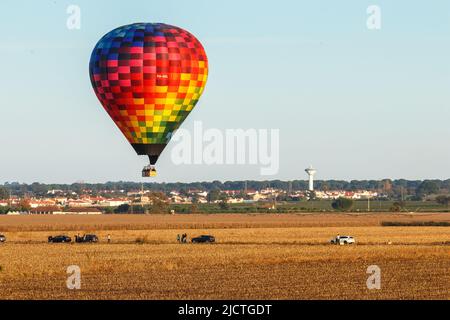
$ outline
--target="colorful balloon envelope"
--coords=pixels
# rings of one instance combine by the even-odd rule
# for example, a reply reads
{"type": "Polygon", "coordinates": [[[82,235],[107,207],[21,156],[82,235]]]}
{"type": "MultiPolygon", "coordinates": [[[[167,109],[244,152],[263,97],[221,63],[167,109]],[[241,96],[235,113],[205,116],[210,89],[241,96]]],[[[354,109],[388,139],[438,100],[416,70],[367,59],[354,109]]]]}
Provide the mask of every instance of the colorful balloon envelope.
{"type": "Polygon", "coordinates": [[[208,75],[208,60],[203,46],[192,34],[178,27],[160,23],[137,23],[118,28],[108,33],[97,44],[92,53],[90,63],[90,76],[92,85],[97,96],[104,108],[139,155],[148,155],[151,166],[142,171],[144,176],[155,176],[154,167],[160,155],[169,142],[172,136],[197,104],[204,90],[208,75]]]}

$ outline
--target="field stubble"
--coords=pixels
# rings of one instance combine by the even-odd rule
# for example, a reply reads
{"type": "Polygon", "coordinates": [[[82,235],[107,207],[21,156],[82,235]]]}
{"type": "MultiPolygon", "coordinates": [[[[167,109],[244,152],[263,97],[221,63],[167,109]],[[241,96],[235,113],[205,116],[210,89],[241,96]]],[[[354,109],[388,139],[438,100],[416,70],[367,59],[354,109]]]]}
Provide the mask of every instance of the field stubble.
{"type": "MultiPolygon", "coordinates": [[[[387,218],[368,216],[321,216],[287,216],[285,220],[293,222],[294,228],[279,227],[283,216],[254,217],[250,216],[236,216],[236,221],[227,216],[192,217],[192,221],[186,221],[188,216],[177,217],[157,216],[140,218],[139,222],[132,217],[123,217],[118,222],[106,217],[111,227],[96,228],[103,217],[58,217],[54,223],[47,217],[29,217],[25,219],[0,219],[0,227],[8,238],[8,242],[0,246],[0,287],[2,298],[11,299],[270,299],[450,299],[450,229],[446,227],[380,227],[376,222],[387,218]],[[45,244],[48,235],[60,233],[71,235],[84,231],[95,231],[100,237],[101,243],[92,245],[66,244],[45,244]],[[176,234],[186,232],[191,236],[213,233],[219,242],[213,245],[176,244],[176,234]],[[79,265],[82,273],[82,289],[73,291],[66,288],[66,268],[70,265],[79,265]],[[368,265],[378,265],[382,272],[382,290],[368,290],[366,285],[368,265]],[[337,233],[355,235],[358,245],[345,247],[327,245],[328,240],[337,233]],[[112,234],[112,244],[106,244],[106,234],[112,234]],[[193,228],[193,222],[209,228],[193,228]],[[137,238],[147,239],[140,244],[135,243],[137,238]],[[244,227],[235,227],[238,222],[244,227]]],[[[444,220],[443,215],[433,215],[417,219],[444,220]]],[[[398,219],[416,219],[399,215],[398,219]]]]}

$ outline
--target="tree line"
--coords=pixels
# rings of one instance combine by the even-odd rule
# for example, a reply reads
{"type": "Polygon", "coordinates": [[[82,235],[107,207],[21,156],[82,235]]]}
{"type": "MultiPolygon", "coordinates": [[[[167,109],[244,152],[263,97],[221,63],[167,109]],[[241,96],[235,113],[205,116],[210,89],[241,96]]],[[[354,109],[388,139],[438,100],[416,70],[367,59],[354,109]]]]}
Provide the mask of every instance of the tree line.
{"type": "MultiPolygon", "coordinates": [[[[384,179],[386,180],[354,180],[350,181],[336,180],[320,180],[315,182],[315,188],[322,191],[333,190],[343,190],[347,191],[366,190],[377,191],[393,198],[400,198],[406,200],[413,197],[420,198],[432,194],[448,194],[450,191],[450,179],[444,180],[406,180],[402,179],[396,180],[384,179]]],[[[179,183],[144,183],[143,188],[150,191],[167,193],[174,190],[184,193],[194,190],[210,191],[238,190],[242,191],[249,190],[260,190],[268,188],[272,188],[284,190],[287,192],[299,190],[307,190],[309,181],[303,180],[281,181],[282,180],[262,181],[253,181],[229,181],[223,182],[219,181],[207,182],[179,183]]],[[[61,190],[64,192],[74,192],[81,195],[86,190],[90,190],[92,194],[100,194],[105,191],[110,192],[112,197],[118,194],[122,191],[125,192],[140,190],[142,186],[139,182],[126,182],[120,181],[118,182],[112,182],[91,184],[87,183],[59,184],[47,184],[37,183],[27,184],[15,182],[0,185],[0,199],[7,199],[10,195],[19,196],[44,196],[51,190],[61,190]]]]}

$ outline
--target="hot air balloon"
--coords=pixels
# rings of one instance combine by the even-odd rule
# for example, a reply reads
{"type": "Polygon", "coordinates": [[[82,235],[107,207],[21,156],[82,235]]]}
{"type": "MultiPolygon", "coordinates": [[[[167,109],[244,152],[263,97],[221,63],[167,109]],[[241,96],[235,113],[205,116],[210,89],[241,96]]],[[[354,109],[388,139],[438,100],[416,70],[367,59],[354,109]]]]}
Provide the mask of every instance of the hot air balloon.
{"type": "Polygon", "coordinates": [[[142,170],[143,177],[156,176],[155,165],[172,136],[197,104],[204,90],[208,75],[208,60],[203,46],[192,34],[178,27],[160,23],[138,23],[120,27],[106,34],[96,45],[91,56],[89,70],[92,85],[97,96],[106,111],[130,143],[138,155],[148,155],[151,164],[142,170]]]}

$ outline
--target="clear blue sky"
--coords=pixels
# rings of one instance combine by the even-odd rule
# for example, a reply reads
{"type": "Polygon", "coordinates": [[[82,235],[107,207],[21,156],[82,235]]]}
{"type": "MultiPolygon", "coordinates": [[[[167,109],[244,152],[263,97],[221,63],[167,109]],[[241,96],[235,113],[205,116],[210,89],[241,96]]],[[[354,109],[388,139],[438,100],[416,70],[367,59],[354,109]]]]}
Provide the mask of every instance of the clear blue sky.
{"type": "MultiPolygon", "coordinates": [[[[147,159],[138,157],[101,107],[91,88],[88,75],[88,64],[91,51],[100,37],[115,27],[135,22],[163,22],[183,27],[197,36],[204,45],[210,59],[210,76],[204,96],[182,128],[192,129],[195,120],[202,120],[206,128],[280,128],[281,141],[279,174],[268,179],[307,179],[303,169],[312,164],[318,168],[318,179],[370,179],[393,178],[421,179],[450,178],[450,2],[446,0],[424,1],[389,0],[317,1],[170,0],[116,1],[7,1],[0,3],[0,23],[2,31],[0,50],[1,123],[0,128],[0,181],[72,183],[76,181],[99,182],[114,180],[140,181],[140,171],[147,159]],[[382,12],[382,30],[368,31],[366,8],[372,4],[380,5],[382,12]],[[71,3],[81,7],[81,30],[71,31],[66,28],[67,8],[71,3]]],[[[169,147],[159,162],[159,181],[185,181],[261,179],[258,166],[240,166],[172,165],[169,147]]]]}

